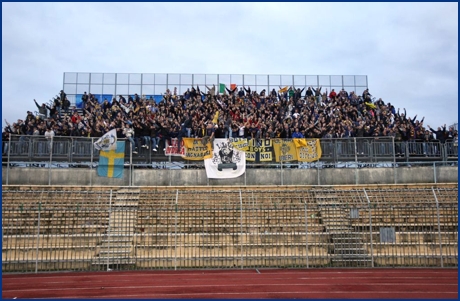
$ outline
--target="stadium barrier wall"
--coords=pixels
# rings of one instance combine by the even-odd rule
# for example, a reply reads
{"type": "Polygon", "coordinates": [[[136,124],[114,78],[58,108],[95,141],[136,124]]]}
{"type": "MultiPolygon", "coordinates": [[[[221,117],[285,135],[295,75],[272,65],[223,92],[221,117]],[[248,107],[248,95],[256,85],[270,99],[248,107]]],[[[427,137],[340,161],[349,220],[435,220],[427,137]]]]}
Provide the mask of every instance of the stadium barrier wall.
{"type": "Polygon", "coordinates": [[[441,163],[439,167],[435,164],[428,166],[418,166],[413,162],[409,167],[395,167],[335,168],[314,168],[302,169],[285,167],[281,168],[247,168],[245,174],[235,179],[208,179],[204,169],[148,169],[141,167],[125,168],[123,178],[110,178],[98,176],[96,169],[84,168],[57,168],[23,167],[2,167],[2,184],[17,185],[61,185],[108,186],[116,185],[121,186],[175,186],[182,185],[186,186],[247,185],[336,185],[359,184],[399,184],[422,183],[458,183],[458,166],[452,166],[441,163]]]}

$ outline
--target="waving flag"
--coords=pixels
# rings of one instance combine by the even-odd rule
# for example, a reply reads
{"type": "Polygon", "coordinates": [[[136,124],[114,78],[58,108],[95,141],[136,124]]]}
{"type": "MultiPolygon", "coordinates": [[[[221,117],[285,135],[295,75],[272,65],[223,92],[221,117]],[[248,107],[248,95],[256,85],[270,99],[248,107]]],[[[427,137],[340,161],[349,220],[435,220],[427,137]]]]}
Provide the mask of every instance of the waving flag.
{"type": "Polygon", "coordinates": [[[101,151],[100,153],[99,164],[97,170],[98,176],[104,177],[117,178],[122,178],[123,176],[124,165],[125,147],[125,142],[124,141],[120,142],[116,142],[114,149],[107,151],[101,151]]]}
{"type": "Polygon", "coordinates": [[[376,105],[371,102],[365,102],[365,106],[366,105],[372,109],[375,109],[376,107],[376,105]]]}
{"type": "Polygon", "coordinates": [[[112,130],[108,132],[105,134],[94,143],[94,147],[98,150],[102,151],[106,151],[113,150],[117,148],[117,138],[116,131],[117,130],[113,129],[112,130]]]}
{"type": "Polygon", "coordinates": [[[283,93],[289,90],[287,89],[290,87],[286,86],[282,88],[279,90],[279,93],[283,93]]]}
{"type": "Polygon", "coordinates": [[[225,93],[226,91],[225,87],[226,88],[225,84],[220,83],[219,86],[219,93],[225,93]]]}

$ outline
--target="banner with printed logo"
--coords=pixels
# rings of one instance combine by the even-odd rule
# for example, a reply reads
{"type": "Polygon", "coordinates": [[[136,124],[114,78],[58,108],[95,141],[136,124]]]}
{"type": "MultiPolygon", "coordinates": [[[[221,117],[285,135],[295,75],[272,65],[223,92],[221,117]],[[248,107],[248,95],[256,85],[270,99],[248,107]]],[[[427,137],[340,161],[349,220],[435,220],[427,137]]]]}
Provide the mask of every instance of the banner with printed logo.
{"type": "Polygon", "coordinates": [[[214,139],[212,154],[212,157],[204,160],[205,164],[206,172],[208,178],[218,179],[235,178],[240,176],[244,174],[246,166],[246,157],[244,152],[234,148],[233,144],[227,139],[214,139]]]}
{"type": "Polygon", "coordinates": [[[117,136],[116,129],[112,129],[101,137],[95,142],[94,141],[94,146],[97,150],[104,151],[108,151],[113,150],[117,148],[117,136]]]}
{"type": "Polygon", "coordinates": [[[273,139],[273,145],[275,156],[275,157],[276,162],[286,162],[293,161],[297,160],[297,153],[296,146],[293,140],[294,139],[273,139]]]}
{"type": "Polygon", "coordinates": [[[297,148],[297,160],[301,162],[311,162],[319,160],[321,158],[322,152],[319,139],[297,139],[300,140],[305,140],[305,145],[301,146],[297,148]]]}

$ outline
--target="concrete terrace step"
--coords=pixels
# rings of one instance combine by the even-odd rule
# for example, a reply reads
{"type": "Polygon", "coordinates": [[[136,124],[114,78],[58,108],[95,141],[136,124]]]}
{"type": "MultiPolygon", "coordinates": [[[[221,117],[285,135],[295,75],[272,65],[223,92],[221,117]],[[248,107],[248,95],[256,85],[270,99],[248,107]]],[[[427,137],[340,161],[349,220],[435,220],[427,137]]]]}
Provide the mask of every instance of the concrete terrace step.
{"type": "Polygon", "coordinates": [[[93,259],[91,263],[93,264],[91,265],[108,265],[106,264],[113,265],[131,265],[136,263],[137,262],[133,259],[129,258],[108,258],[110,259],[104,258],[100,258],[96,259],[93,259]]]}
{"type": "Polygon", "coordinates": [[[346,247],[334,246],[334,253],[338,253],[342,254],[346,253],[347,254],[368,254],[366,250],[362,247],[346,247]]]}
{"type": "Polygon", "coordinates": [[[133,248],[134,247],[130,244],[104,244],[100,246],[100,249],[99,256],[103,256],[101,255],[107,253],[120,252],[126,252],[126,251],[130,252],[133,248]]]}
{"type": "Polygon", "coordinates": [[[113,258],[114,256],[116,257],[122,255],[126,256],[127,255],[128,255],[133,252],[132,251],[131,248],[127,249],[101,249],[99,253],[99,258],[104,257],[108,257],[113,258]]]}

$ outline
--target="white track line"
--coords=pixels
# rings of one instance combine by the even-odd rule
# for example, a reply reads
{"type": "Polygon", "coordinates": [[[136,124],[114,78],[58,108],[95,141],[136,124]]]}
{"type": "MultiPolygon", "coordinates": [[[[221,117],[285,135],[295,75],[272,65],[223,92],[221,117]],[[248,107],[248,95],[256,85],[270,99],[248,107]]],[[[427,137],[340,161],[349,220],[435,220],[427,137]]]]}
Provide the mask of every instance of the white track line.
{"type": "MultiPolygon", "coordinates": [[[[264,291],[241,293],[236,292],[226,293],[197,293],[161,294],[156,294],[148,293],[144,294],[122,295],[116,295],[90,296],[82,296],[78,295],[57,297],[35,298],[27,298],[30,299],[58,299],[81,298],[89,299],[90,298],[94,299],[119,298],[141,298],[158,299],[162,298],[175,299],[183,297],[196,296],[216,296],[214,295],[223,296],[238,296],[251,295],[264,296],[268,294],[276,294],[283,295],[300,294],[307,297],[312,294],[319,294],[327,296],[329,294],[337,295],[338,294],[342,294],[334,297],[345,297],[350,294],[372,294],[374,298],[378,294],[407,294],[409,298],[416,294],[420,294],[421,292],[393,291],[360,291],[358,292],[346,290],[347,291],[331,291],[327,292],[321,291],[297,292],[299,291],[291,292],[287,292],[283,291],[279,292],[270,292],[264,291]]],[[[434,295],[433,298],[437,298],[441,292],[422,292],[424,294],[434,295]]],[[[444,292],[441,294],[449,294],[456,298],[459,294],[456,290],[451,292],[444,292]]]]}
{"type": "MultiPolygon", "coordinates": [[[[198,285],[154,285],[132,286],[104,286],[103,289],[115,289],[119,290],[128,289],[160,288],[175,288],[179,289],[190,288],[201,288],[205,287],[210,288],[237,287],[269,286],[285,286],[337,286],[350,285],[350,283],[345,283],[341,284],[335,283],[322,283],[318,284],[302,283],[255,283],[253,284],[220,284],[198,285]]],[[[102,287],[93,286],[88,287],[68,288],[44,288],[22,289],[2,290],[5,292],[17,292],[40,291],[55,291],[78,290],[100,290],[102,287]]],[[[361,284],[357,283],[354,283],[353,286],[382,285],[401,286],[420,285],[420,283],[406,284],[408,283],[386,283],[376,282],[374,283],[365,283],[361,284]]],[[[429,284],[427,283],[422,286],[453,286],[458,287],[457,283],[445,284],[441,284],[437,283],[429,284]]]]}
{"type": "MultiPolygon", "coordinates": [[[[133,273],[133,274],[122,272],[113,272],[108,273],[106,272],[102,273],[98,272],[93,273],[89,272],[85,272],[85,275],[78,275],[81,273],[47,276],[44,274],[24,274],[28,277],[8,277],[5,279],[23,279],[39,277],[39,278],[44,279],[70,277],[96,277],[110,275],[111,278],[116,277],[140,277],[153,276],[157,275],[163,277],[194,276],[206,274],[212,276],[216,276],[220,275],[224,276],[231,275],[229,276],[248,275],[253,274],[248,269],[248,272],[217,272],[183,273],[170,273],[167,271],[163,271],[166,273],[146,271],[145,273],[133,273]],[[118,273],[124,273],[122,274],[116,274],[118,273]]],[[[288,275],[309,274],[312,276],[324,274],[326,275],[339,274],[349,277],[354,274],[362,274],[367,275],[366,278],[371,277],[383,277],[395,274],[401,276],[401,274],[408,273],[408,278],[419,273],[424,276],[428,272],[430,275],[435,274],[442,274],[446,275],[446,272],[458,275],[458,270],[448,269],[444,271],[422,271],[415,270],[416,272],[408,270],[380,270],[358,271],[354,271],[352,270],[343,272],[335,271],[312,271],[306,270],[295,272],[280,272],[270,273],[270,270],[262,270],[264,275],[288,275]],[[373,274],[379,273],[384,271],[384,274],[380,276],[373,276],[373,274]]],[[[356,276],[352,277],[356,279],[356,276]]]]}

